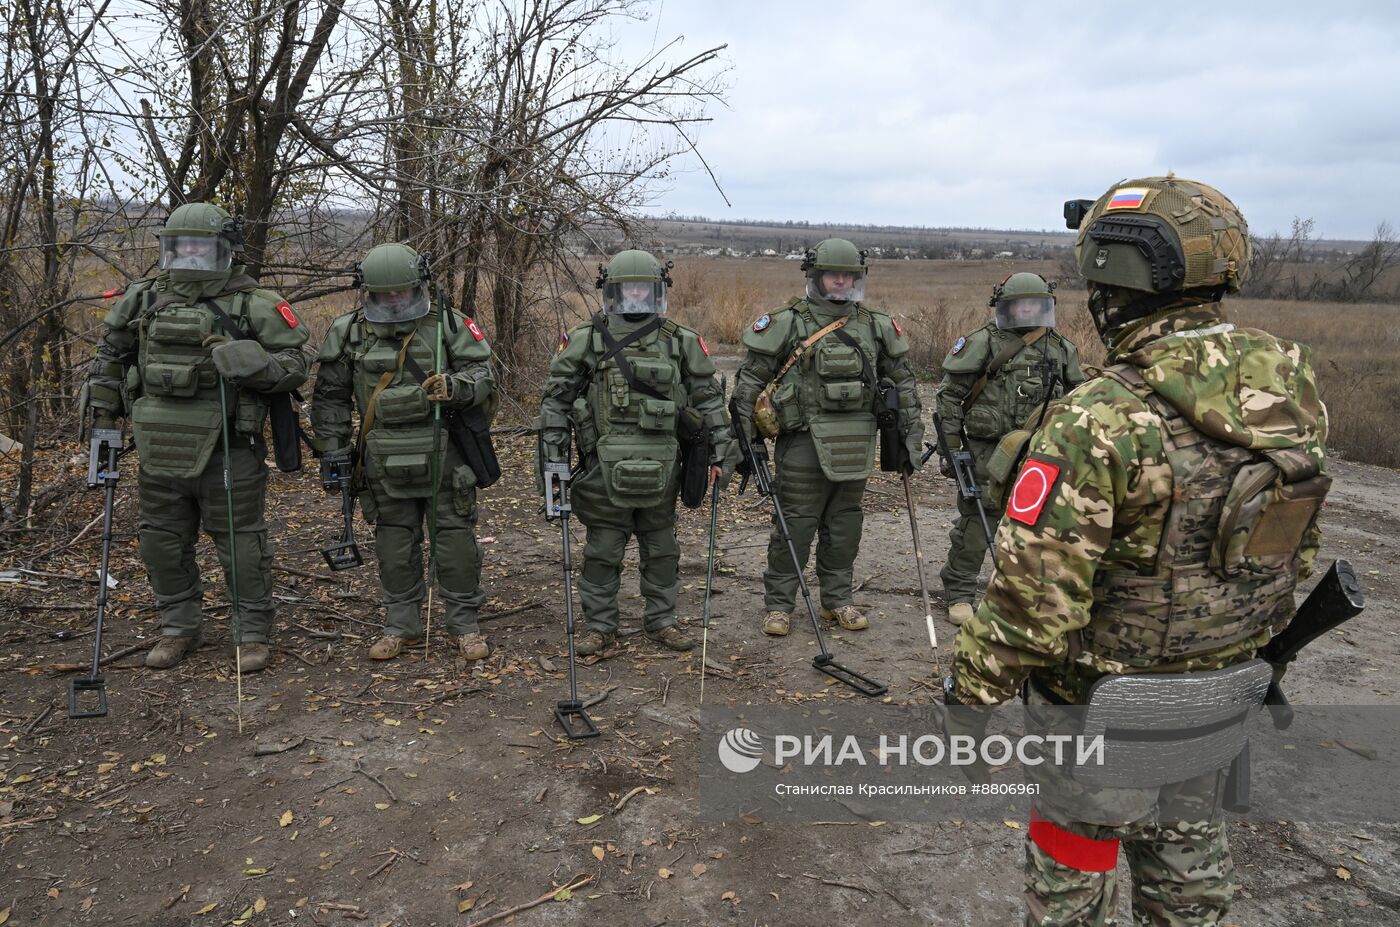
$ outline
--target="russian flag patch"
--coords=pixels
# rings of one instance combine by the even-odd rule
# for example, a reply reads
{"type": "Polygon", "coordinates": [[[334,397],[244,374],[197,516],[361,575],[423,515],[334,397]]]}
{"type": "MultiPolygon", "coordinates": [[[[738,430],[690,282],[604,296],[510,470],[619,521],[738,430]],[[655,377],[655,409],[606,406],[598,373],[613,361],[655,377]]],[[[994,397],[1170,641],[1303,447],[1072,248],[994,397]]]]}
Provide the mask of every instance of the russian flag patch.
{"type": "Polygon", "coordinates": [[[1037,523],[1045,505],[1050,497],[1060,473],[1060,467],[1054,463],[1030,457],[1025,462],[1011,491],[1006,510],[1007,517],[1033,527],[1037,523]]]}
{"type": "Polygon", "coordinates": [[[1148,188],[1133,187],[1135,188],[1118,188],[1111,196],[1105,210],[1124,209],[1136,209],[1141,207],[1149,192],[1148,188]]]}

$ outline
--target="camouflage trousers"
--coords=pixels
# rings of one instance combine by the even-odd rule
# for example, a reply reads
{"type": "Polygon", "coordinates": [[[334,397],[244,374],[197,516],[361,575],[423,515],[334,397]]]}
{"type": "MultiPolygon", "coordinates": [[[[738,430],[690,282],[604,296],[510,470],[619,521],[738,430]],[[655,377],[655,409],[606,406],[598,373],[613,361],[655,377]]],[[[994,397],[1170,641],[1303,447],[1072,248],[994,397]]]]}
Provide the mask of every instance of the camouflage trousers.
{"type": "Polygon", "coordinates": [[[152,477],[138,473],[139,523],[139,547],[157,603],[162,636],[198,637],[202,629],[202,582],[195,555],[200,526],[212,537],[228,586],[233,587],[235,557],[239,608],[230,629],[236,643],[267,643],[274,619],[271,570],[272,556],[264,515],[267,475],[264,447],[241,436],[231,449],[230,458],[233,535],[230,539],[228,499],[224,484],[223,450],[217,449],[201,474],[186,478],[152,477]]]}
{"type": "MultiPolygon", "coordinates": [[[[816,448],[809,432],[781,434],[774,453],[775,488],[800,565],[804,569],[816,541],[816,569],[822,606],[833,609],[853,604],[853,569],[863,530],[862,502],[867,480],[832,482],[826,477],[818,461],[816,448]]],[[[781,534],[775,512],[769,541],[764,579],[766,610],[789,612],[795,607],[799,581],[789,549],[781,534]]]]}

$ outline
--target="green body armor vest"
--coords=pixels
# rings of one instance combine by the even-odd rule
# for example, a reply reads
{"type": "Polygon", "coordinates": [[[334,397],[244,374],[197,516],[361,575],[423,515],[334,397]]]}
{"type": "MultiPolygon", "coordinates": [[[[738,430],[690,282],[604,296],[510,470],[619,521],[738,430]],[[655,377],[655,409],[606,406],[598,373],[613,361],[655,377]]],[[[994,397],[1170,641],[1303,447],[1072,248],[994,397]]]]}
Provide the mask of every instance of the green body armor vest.
{"type": "MultiPolygon", "coordinates": [[[[351,325],[347,345],[356,402],[362,418],[371,424],[362,436],[365,473],[388,496],[402,499],[431,497],[433,451],[442,455],[449,440],[445,428],[439,430],[435,445],[432,406],[416,377],[399,360],[405,336],[381,337],[357,314],[351,325]],[[382,389],[378,387],[385,374],[390,375],[382,389]]],[[[435,310],[420,320],[407,349],[422,370],[429,372],[435,369],[434,346],[437,323],[435,310]]]]}
{"type": "MultiPolygon", "coordinates": [[[[857,307],[841,330],[855,343],[850,345],[835,331],[814,344],[784,376],[772,395],[782,432],[809,430],[825,477],[834,482],[868,479],[874,464],[876,421],[873,409],[875,394],[875,362],[879,355],[879,340],[871,315],[857,307]]],[[[797,345],[824,326],[806,307],[793,308],[798,320],[794,326],[797,345]]]]}
{"type": "MultiPolygon", "coordinates": [[[[591,378],[584,399],[596,440],[595,451],[603,471],[604,483],[611,502],[621,507],[638,508],[658,505],[674,494],[679,448],[677,429],[679,411],[685,404],[680,343],[674,337],[675,323],[663,322],[660,330],[626,346],[622,353],[638,385],[647,387],[662,398],[633,387],[615,356],[602,362],[591,378]]],[[[590,331],[593,352],[600,358],[608,353],[603,337],[595,328],[590,331]]]]}
{"type": "Polygon", "coordinates": [[[1142,670],[1228,648],[1268,631],[1275,634],[1292,618],[1303,537],[1315,522],[1331,480],[1305,448],[1258,452],[1208,437],[1153,391],[1133,366],[1119,365],[1104,373],[1132,391],[1162,420],[1162,438],[1173,481],[1173,500],[1162,531],[1154,572],[1149,575],[1102,569],[1094,579],[1094,605],[1089,626],[1082,633],[1082,649],[1142,670]]]}
{"type": "MultiPolygon", "coordinates": [[[[191,478],[202,473],[222,438],[218,374],[212,360],[212,348],[203,345],[211,335],[226,333],[211,309],[167,292],[155,297],[148,310],[137,314],[139,353],[131,384],[139,395],[132,404],[131,417],[134,437],[140,451],[142,471],[148,475],[175,478],[191,478]]],[[[245,437],[261,433],[267,403],[228,384],[227,399],[230,405],[231,429],[245,437]]],[[[242,317],[245,301],[235,293],[222,293],[213,299],[236,321],[242,317]]]]}

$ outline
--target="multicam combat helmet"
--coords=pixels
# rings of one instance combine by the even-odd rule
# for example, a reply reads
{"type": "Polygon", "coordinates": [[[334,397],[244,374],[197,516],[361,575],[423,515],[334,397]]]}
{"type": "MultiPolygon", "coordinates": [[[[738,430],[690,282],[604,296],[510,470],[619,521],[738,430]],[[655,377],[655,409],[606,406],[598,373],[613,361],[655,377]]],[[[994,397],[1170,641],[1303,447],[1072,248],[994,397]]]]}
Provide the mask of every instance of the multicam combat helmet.
{"type": "Polygon", "coordinates": [[[670,261],[663,265],[649,253],[641,250],[625,250],[614,256],[604,268],[600,266],[596,286],[603,291],[604,313],[620,315],[665,315],[667,310],[666,291],[672,282],[669,275],[670,261]]]}
{"type": "Polygon", "coordinates": [[[228,273],[232,265],[233,254],[243,243],[241,222],[231,217],[227,211],[214,204],[198,202],[180,205],[168,217],[162,229],[156,233],[160,243],[159,268],[169,273],[171,279],[181,282],[214,280],[228,273]]]}
{"type": "Polygon", "coordinates": [[[1089,304],[1101,332],[1151,313],[1177,293],[1211,298],[1240,289],[1249,270],[1250,244],[1247,223],[1237,207],[1219,191],[1203,183],[1167,175],[1119,182],[1094,201],[1070,201],[1064,208],[1068,226],[1079,229],[1075,247],[1076,263],[1093,290],[1089,304]],[[1128,291],[1114,299],[1104,294],[1128,291]]]}
{"type": "Polygon", "coordinates": [[[807,278],[807,295],[809,299],[841,305],[863,299],[865,277],[868,270],[865,251],[857,249],[853,243],[844,239],[833,238],[820,241],[816,247],[806,252],[801,267],[807,278]]]}
{"type": "Polygon", "coordinates": [[[364,291],[364,315],[368,322],[384,325],[394,325],[415,320],[428,314],[430,307],[430,278],[426,256],[401,243],[388,243],[373,247],[357,266],[359,283],[364,291]]]}
{"type": "Polygon", "coordinates": [[[1035,329],[1040,327],[1055,328],[1055,298],[1052,293],[1056,286],[1035,272],[1018,272],[1009,275],[993,288],[989,305],[996,309],[995,320],[998,328],[1006,331],[1035,329]]]}

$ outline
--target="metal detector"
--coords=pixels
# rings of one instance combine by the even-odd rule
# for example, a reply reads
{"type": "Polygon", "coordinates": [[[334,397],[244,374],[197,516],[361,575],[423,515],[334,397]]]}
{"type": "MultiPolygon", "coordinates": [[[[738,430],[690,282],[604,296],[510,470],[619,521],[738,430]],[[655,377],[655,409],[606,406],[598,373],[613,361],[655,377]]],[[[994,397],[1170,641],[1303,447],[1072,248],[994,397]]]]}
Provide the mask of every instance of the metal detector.
{"type": "Polygon", "coordinates": [[[544,476],[547,511],[545,516],[550,520],[558,519],[561,525],[563,568],[566,612],[566,633],[569,655],[569,698],[555,703],[554,716],[570,740],[586,739],[600,736],[600,732],[579,698],[577,687],[575,638],[575,621],[572,601],[572,567],[569,522],[571,506],[568,500],[568,484],[571,478],[569,466],[565,463],[543,463],[542,471],[544,476]]]}

